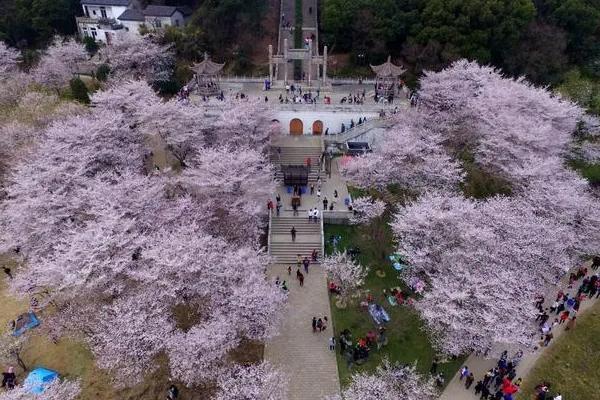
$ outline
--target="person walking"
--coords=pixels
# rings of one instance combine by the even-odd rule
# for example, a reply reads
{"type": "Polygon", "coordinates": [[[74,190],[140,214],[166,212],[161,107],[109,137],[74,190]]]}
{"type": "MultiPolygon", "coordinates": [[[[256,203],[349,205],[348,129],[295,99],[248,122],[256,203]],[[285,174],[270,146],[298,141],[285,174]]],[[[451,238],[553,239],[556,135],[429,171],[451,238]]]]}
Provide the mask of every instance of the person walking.
{"type": "Polygon", "coordinates": [[[276,205],[276,216],[280,217],[280,211],[282,206],[280,202],[279,201],[276,205]]]}
{"type": "Polygon", "coordinates": [[[305,272],[306,273],[308,274],[309,270],[310,259],[309,261],[308,257],[304,257],[303,262],[303,264],[305,272]]]}
{"type": "Polygon", "coordinates": [[[321,332],[323,327],[323,322],[321,318],[320,318],[317,320],[316,327],[319,332],[321,332]]]}
{"type": "Polygon", "coordinates": [[[335,337],[331,336],[329,340],[329,350],[331,351],[335,351],[335,345],[336,341],[335,337]]]}
{"type": "Polygon", "coordinates": [[[474,376],[472,372],[466,377],[465,382],[465,387],[467,390],[470,389],[470,388],[474,381],[474,376]]]}
{"type": "Polygon", "coordinates": [[[296,232],[297,232],[295,228],[295,226],[293,226],[290,232],[291,234],[292,241],[295,242],[296,238],[296,232]]]}
{"type": "Polygon", "coordinates": [[[321,196],[321,190],[319,189],[317,189],[317,197],[320,198],[321,196]]]}
{"type": "Polygon", "coordinates": [[[314,184],[311,184],[310,189],[310,194],[313,195],[314,195],[314,184]]]}
{"type": "Polygon", "coordinates": [[[475,389],[475,394],[478,395],[480,394],[484,386],[482,380],[478,381],[474,389],[475,389]]]}
{"type": "Polygon", "coordinates": [[[302,287],[304,283],[304,275],[299,271],[298,270],[299,274],[298,276],[299,284],[302,287]]]}
{"type": "Polygon", "coordinates": [[[288,275],[292,275],[291,274],[292,267],[290,266],[288,266],[288,275]]]}
{"type": "Polygon", "coordinates": [[[313,333],[316,332],[317,328],[317,321],[316,317],[313,317],[312,321],[312,325],[313,333]]]}
{"type": "Polygon", "coordinates": [[[313,216],[313,209],[309,209],[307,212],[308,216],[308,218],[309,224],[312,220],[313,216]]]}
{"type": "Polygon", "coordinates": [[[323,202],[323,210],[326,211],[327,209],[328,202],[327,197],[324,197],[323,202]]]}

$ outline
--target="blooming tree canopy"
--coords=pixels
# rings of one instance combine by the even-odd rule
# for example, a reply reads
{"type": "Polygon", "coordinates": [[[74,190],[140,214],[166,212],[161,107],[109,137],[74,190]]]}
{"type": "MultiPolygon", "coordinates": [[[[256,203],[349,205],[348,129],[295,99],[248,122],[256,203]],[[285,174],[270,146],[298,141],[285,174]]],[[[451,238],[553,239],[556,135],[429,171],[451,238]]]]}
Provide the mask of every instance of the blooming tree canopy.
{"type": "Polygon", "coordinates": [[[154,38],[148,35],[144,36],[133,34],[121,35],[112,42],[106,49],[108,61],[111,68],[111,76],[117,80],[124,79],[143,79],[152,84],[162,81],[169,81],[174,67],[174,54],[168,45],[159,45],[154,38]]]}
{"type": "Polygon", "coordinates": [[[78,381],[56,380],[45,387],[44,393],[40,394],[32,393],[27,387],[21,386],[15,388],[15,389],[0,393],[0,400],[75,400],[78,396],[80,392],[80,384],[78,381]]]}
{"type": "Polygon", "coordinates": [[[392,364],[388,360],[384,360],[376,369],[374,373],[370,374],[362,372],[353,374],[350,383],[344,390],[343,388],[341,395],[336,395],[328,398],[328,400],[395,400],[399,399],[408,400],[434,400],[438,394],[433,380],[418,374],[414,366],[403,366],[396,364],[392,364]]]}
{"type": "Polygon", "coordinates": [[[363,284],[368,272],[366,268],[355,262],[345,253],[338,253],[325,257],[322,261],[322,266],[327,272],[331,279],[333,279],[338,286],[342,297],[347,298],[355,290],[363,284]]]}
{"type": "Polygon", "coordinates": [[[57,36],[49,47],[44,52],[38,64],[32,72],[35,81],[50,88],[58,90],[64,86],[72,79],[78,63],[87,60],[89,56],[82,45],[73,39],[63,39],[57,36]]]}
{"type": "MultiPolygon", "coordinates": [[[[215,141],[200,139],[191,142],[195,147],[182,172],[166,170],[150,173],[146,165],[150,154],[164,149],[151,147],[152,127],[161,125],[159,121],[152,120],[146,108],[160,109],[161,103],[172,109],[173,104],[162,103],[138,81],[94,97],[95,106],[88,114],[57,121],[50,126],[29,158],[15,169],[0,215],[5,247],[19,245],[27,260],[27,268],[12,281],[12,290],[29,295],[47,287],[59,310],[47,318],[44,325],[52,335],[83,335],[94,353],[100,367],[116,371],[117,384],[132,385],[154,368],[157,356],[166,354],[173,377],[190,385],[214,380],[228,369],[228,353],[238,347],[243,339],[262,340],[274,335],[285,294],[265,280],[264,269],[270,260],[258,246],[260,227],[266,219],[264,204],[272,186],[272,171],[265,154],[247,146],[232,146],[219,126],[219,119],[201,118],[202,130],[209,131],[214,123],[215,141]],[[181,308],[188,317],[182,320],[176,310],[181,308]],[[126,93],[132,94],[128,103],[126,93]]],[[[178,129],[170,129],[169,134],[177,141],[178,129]]],[[[248,124],[250,117],[239,111],[244,117],[242,124],[248,124]]],[[[262,127],[257,125],[257,137],[263,136],[262,127]]],[[[156,119],[165,113],[157,112],[156,119]]]]}
{"type": "Polygon", "coordinates": [[[268,363],[260,363],[262,364],[248,366],[236,365],[218,378],[218,382],[219,390],[214,400],[283,400],[287,399],[287,378],[281,372],[274,368],[268,363]]]}
{"type": "Polygon", "coordinates": [[[360,197],[353,200],[352,204],[353,214],[350,218],[350,222],[353,224],[361,224],[368,223],[374,219],[380,217],[385,211],[385,203],[381,200],[377,199],[375,200],[370,197],[360,197]]]}
{"type": "Polygon", "coordinates": [[[379,146],[374,149],[373,153],[352,159],[343,169],[344,174],[352,183],[361,187],[374,186],[378,188],[384,188],[391,183],[397,183],[404,187],[415,189],[455,187],[463,178],[460,164],[452,158],[443,145],[444,138],[442,128],[446,122],[433,114],[420,113],[414,110],[396,114],[393,126],[384,133],[382,137],[378,139],[379,146]]]}
{"type": "Polygon", "coordinates": [[[499,70],[462,59],[441,72],[426,73],[421,80],[420,96],[424,109],[443,114],[448,122],[444,127],[448,140],[459,135],[474,151],[476,161],[494,173],[499,173],[508,178],[518,178],[518,183],[538,178],[544,170],[546,178],[551,178],[555,171],[538,168],[539,163],[545,159],[564,156],[570,142],[578,120],[583,114],[579,107],[544,88],[537,88],[522,78],[516,80],[503,77],[499,70]]]}
{"type": "Polygon", "coordinates": [[[516,344],[526,346],[532,343],[534,307],[532,299],[549,285],[555,283],[574,262],[578,238],[569,227],[543,216],[524,198],[494,198],[481,202],[445,193],[428,193],[406,207],[400,209],[392,226],[399,243],[399,251],[407,257],[410,267],[407,278],[416,276],[428,282],[428,289],[416,305],[436,338],[441,349],[454,355],[475,349],[485,349],[488,345],[501,344],[505,346],[516,344]]]}
{"type": "Polygon", "coordinates": [[[0,41],[0,80],[4,79],[12,73],[16,72],[18,69],[18,62],[20,58],[20,54],[18,50],[10,47],[6,45],[3,41],[0,41]]]}

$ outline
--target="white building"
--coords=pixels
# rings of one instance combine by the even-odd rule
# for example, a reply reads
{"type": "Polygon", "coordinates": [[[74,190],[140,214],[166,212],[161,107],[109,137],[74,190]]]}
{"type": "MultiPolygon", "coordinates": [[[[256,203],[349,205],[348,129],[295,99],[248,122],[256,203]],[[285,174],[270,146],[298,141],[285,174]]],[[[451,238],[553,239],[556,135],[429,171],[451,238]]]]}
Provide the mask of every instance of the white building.
{"type": "Polygon", "coordinates": [[[192,12],[188,7],[182,7],[149,5],[143,10],[137,8],[137,3],[132,0],[81,0],[84,16],[76,18],[79,31],[82,36],[89,36],[98,41],[110,44],[115,37],[123,32],[130,32],[139,33],[142,26],[150,30],[160,29],[169,26],[184,26],[192,12]]]}

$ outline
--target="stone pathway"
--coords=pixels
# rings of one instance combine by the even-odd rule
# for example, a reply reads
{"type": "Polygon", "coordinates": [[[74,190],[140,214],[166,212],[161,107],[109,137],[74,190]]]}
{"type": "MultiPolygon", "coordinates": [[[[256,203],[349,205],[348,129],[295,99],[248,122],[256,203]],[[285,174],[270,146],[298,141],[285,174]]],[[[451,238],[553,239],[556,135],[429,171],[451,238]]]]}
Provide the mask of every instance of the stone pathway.
{"type": "MultiPolygon", "coordinates": [[[[283,370],[289,377],[289,400],[321,400],[326,396],[338,393],[340,388],[335,353],[328,350],[328,339],[332,336],[331,315],[325,273],[318,264],[309,266],[309,273],[305,275],[304,287],[300,287],[295,275],[296,267],[295,263],[277,264],[268,266],[268,278],[274,281],[277,277],[288,282],[289,294],[288,305],[280,331],[280,335],[269,341],[265,348],[265,359],[283,370]],[[312,333],[311,321],[313,317],[322,318],[326,315],[329,321],[326,331],[318,333],[312,333]],[[292,274],[288,275],[287,267],[292,265],[292,274]]],[[[306,210],[317,205],[318,198],[308,195],[302,196],[302,206],[294,223],[289,197],[282,186],[278,190],[282,196],[283,210],[279,221],[274,215],[272,226],[276,231],[271,237],[271,246],[278,253],[280,258],[288,262],[294,260],[287,253],[304,252],[305,243],[320,244],[322,239],[320,224],[307,225],[306,210]],[[292,243],[287,227],[291,223],[298,225],[298,234],[296,242],[292,243]],[[281,248],[290,248],[288,252],[281,248]]],[[[321,139],[316,137],[297,137],[285,136],[272,145],[280,147],[285,156],[285,147],[302,148],[321,148],[321,139]]],[[[323,179],[322,190],[327,193],[334,191],[329,186],[329,179],[323,179]]]]}
{"type": "MultiPolygon", "coordinates": [[[[439,400],[479,400],[480,396],[474,394],[474,387],[477,381],[481,380],[488,370],[496,366],[497,360],[493,359],[488,360],[472,355],[465,361],[465,365],[474,373],[475,378],[475,382],[469,391],[464,388],[464,381],[459,381],[459,373],[454,376],[442,394],[439,400]]],[[[517,369],[517,377],[521,377],[525,381],[529,372],[530,372],[546,348],[541,348],[534,352],[524,356],[517,369]]],[[[597,299],[583,301],[579,308],[578,316],[584,313],[598,301],[597,299]]],[[[548,347],[551,347],[555,341],[565,333],[565,324],[564,324],[553,329],[554,338],[548,347]]],[[[556,290],[546,296],[546,302],[545,307],[549,307],[554,301],[553,297],[560,289],[556,286],[556,290]]],[[[572,294],[576,292],[581,279],[568,292],[572,294]]],[[[591,263],[588,263],[588,276],[594,271],[589,268],[591,263]]],[[[562,282],[560,287],[566,287],[566,282],[562,282]]],[[[553,321],[554,315],[550,315],[553,321]]]]}

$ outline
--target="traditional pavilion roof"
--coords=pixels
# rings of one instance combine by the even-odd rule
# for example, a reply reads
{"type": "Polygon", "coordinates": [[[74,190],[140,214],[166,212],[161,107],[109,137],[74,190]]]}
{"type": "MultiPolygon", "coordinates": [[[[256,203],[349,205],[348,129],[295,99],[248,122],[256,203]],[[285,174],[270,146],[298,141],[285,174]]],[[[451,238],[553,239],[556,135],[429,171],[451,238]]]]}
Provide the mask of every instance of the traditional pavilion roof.
{"type": "Polygon", "coordinates": [[[391,56],[388,56],[387,61],[383,64],[375,66],[370,64],[372,70],[375,72],[378,77],[396,77],[401,75],[406,71],[403,67],[395,65],[391,61],[391,56]]]}
{"type": "Polygon", "coordinates": [[[219,73],[223,68],[225,64],[221,64],[211,61],[207,53],[205,53],[203,61],[199,63],[195,63],[191,68],[196,74],[201,75],[215,75],[219,73]]]}

